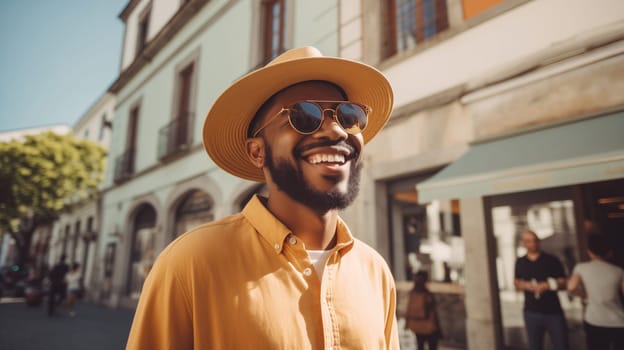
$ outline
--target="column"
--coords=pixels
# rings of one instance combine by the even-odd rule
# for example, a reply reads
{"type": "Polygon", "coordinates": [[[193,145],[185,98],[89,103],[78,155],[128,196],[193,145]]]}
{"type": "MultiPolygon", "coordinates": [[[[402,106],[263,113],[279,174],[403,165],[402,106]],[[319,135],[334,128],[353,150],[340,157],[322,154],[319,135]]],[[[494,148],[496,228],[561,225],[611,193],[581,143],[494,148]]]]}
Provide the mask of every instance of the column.
{"type": "Polygon", "coordinates": [[[496,329],[496,323],[500,324],[500,318],[498,314],[498,299],[495,286],[496,278],[493,254],[494,252],[492,239],[487,239],[486,223],[487,217],[484,211],[484,204],[481,197],[461,199],[461,224],[465,245],[465,301],[467,318],[466,326],[468,349],[500,349],[502,343],[498,336],[496,329]]]}

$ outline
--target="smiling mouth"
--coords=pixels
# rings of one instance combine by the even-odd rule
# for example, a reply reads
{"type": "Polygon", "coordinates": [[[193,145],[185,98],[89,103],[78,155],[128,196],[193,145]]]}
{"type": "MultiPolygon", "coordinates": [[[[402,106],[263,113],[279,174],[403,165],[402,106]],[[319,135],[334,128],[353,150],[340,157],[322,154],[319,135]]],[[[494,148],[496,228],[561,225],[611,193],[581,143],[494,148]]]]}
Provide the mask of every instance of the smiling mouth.
{"type": "Polygon", "coordinates": [[[346,163],[347,156],[340,154],[322,154],[314,154],[306,158],[307,162],[314,165],[319,164],[333,164],[342,165],[346,163]]]}
{"type": "Polygon", "coordinates": [[[296,157],[312,165],[342,166],[359,157],[359,153],[355,148],[344,141],[331,143],[324,141],[303,146],[295,151],[296,157]]]}

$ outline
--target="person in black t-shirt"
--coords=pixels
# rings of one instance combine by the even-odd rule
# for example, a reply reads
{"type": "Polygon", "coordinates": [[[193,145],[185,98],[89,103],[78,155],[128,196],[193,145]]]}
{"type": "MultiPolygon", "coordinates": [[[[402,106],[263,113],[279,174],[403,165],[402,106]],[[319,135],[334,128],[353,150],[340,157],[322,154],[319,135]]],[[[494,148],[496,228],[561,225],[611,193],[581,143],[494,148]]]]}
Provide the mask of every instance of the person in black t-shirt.
{"type": "Polygon", "coordinates": [[[48,275],[49,280],[50,284],[48,295],[48,315],[52,316],[54,313],[55,306],[64,300],[66,292],[65,276],[69,270],[69,265],[65,262],[66,256],[64,253],[60,258],[60,260],[51,270],[48,275]]]}
{"type": "Polygon", "coordinates": [[[556,291],[565,289],[566,282],[564,269],[560,260],[553,255],[544,252],[539,249],[539,238],[534,232],[528,230],[522,233],[521,240],[527,251],[526,255],[517,259],[515,267],[515,288],[524,292],[525,297],[524,306],[524,319],[530,350],[542,350],[545,332],[548,332],[555,350],[567,350],[568,346],[566,321],[556,291]]]}

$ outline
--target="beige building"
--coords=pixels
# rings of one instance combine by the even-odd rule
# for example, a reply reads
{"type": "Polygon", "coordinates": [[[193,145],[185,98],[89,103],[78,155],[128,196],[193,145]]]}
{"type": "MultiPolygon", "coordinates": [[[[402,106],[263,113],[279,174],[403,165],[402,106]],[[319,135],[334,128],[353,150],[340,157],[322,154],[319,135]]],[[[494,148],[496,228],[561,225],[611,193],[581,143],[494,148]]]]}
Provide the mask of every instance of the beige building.
{"type": "MultiPolygon", "coordinates": [[[[63,211],[52,226],[47,228],[45,235],[38,235],[33,242],[34,250],[44,244],[46,253],[45,260],[48,266],[52,266],[59,261],[61,255],[66,254],[68,264],[75,262],[80,263],[83,280],[83,285],[90,294],[95,286],[92,282],[94,270],[96,266],[96,257],[98,241],[100,237],[101,197],[97,197],[82,201],[71,206],[69,210],[63,211]]],[[[115,96],[107,92],[96,100],[72,127],[72,131],[77,138],[91,141],[98,144],[106,149],[110,143],[111,127],[114,117],[115,96]]]]}
{"type": "MultiPolygon", "coordinates": [[[[98,251],[98,300],[113,306],[134,307],[144,278],[158,252],[189,227],[239,211],[251,195],[262,191],[262,185],[234,178],[216,167],[204,152],[200,139],[203,118],[218,94],[234,80],[288,48],[314,44],[324,53],[363,61],[382,69],[395,88],[395,110],[386,128],[366,148],[366,161],[359,199],[342,214],[356,236],[372,245],[386,258],[399,284],[399,318],[402,312],[412,272],[421,269],[429,270],[439,303],[446,344],[473,349],[524,348],[526,343],[522,321],[522,296],[512,288],[514,259],[523,253],[518,244],[518,232],[529,226],[543,238],[544,248],[559,256],[568,269],[585,256],[583,245],[591,226],[605,231],[621,247],[623,181],[624,177],[624,92],[624,3],[617,0],[399,0],[387,1],[365,0],[212,0],[164,1],[130,0],[119,16],[126,25],[120,74],[109,90],[117,96],[108,170],[103,194],[100,245],[98,251]]],[[[580,302],[561,294],[574,346],[580,345],[580,302]]],[[[405,349],[414,341],[404,334],[405,349]]]]}

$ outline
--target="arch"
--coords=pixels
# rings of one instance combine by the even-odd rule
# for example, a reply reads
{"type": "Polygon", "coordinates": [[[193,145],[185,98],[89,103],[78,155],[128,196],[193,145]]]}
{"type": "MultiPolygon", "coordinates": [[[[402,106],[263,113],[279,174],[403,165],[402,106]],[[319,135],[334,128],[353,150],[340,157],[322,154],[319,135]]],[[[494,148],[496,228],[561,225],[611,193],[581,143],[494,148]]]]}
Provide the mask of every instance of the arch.
{"type": "Polygon", "coordinates": [[[179,183],[169,194],[165,203],[167,210],[164,227],[166,232],[165,237],[166,243],[168,243],[176,237],[176,214],[178,209],[191,194],[197,191],[204,193],[209,196],[212,203],[211,209],[212,213],[212,220],[216,217],[215,212],[218,203],[222,201],[222,192],[219,185],[210,177],[206,175],[202,175],[180,183],[179,183]]]}
{"type": "Polygon", "coordinates": [[[223,196],[220,185],[207,175],[202,175],[177,184],[173,190],[169,194],[165,202],[165,206],[170,212],[171,208],[177,207],[182,199],[182,196],[192,190],[201,190],[209,194],[213,198],[215,205],[223,201],[223,196]]]}
{"type": "Polygon", "coordinates": [[[215,203],[210,195],[204,191],[197,189],[193,189],[181,196],[177,202],[177,206],[171,208],[172,214],[172,224],[171,237],[173,239],[192,228],[211,221],[215,219],[214,210],[215,203]]]}
{"type": "Polygon", "coordinates": [[[127,273],[126,294],[134,298],[138,298],[144,281],[156,257],[156,250],[158,215],[156,210],[152,204],[146,201],[139,204],[131,211],[129,227],[129,252],[128,256],[127,273]]]}

